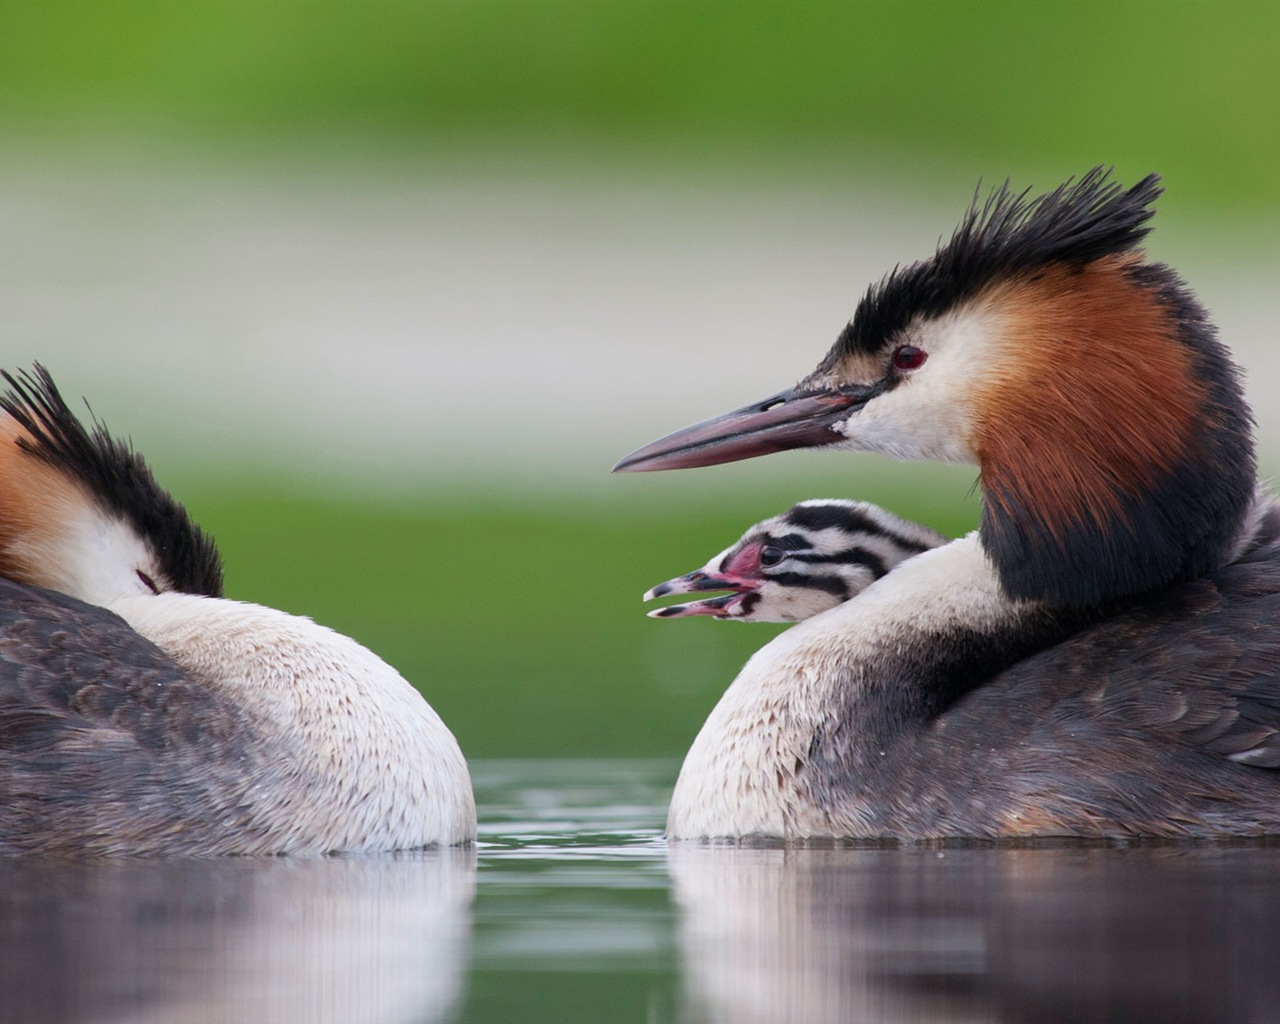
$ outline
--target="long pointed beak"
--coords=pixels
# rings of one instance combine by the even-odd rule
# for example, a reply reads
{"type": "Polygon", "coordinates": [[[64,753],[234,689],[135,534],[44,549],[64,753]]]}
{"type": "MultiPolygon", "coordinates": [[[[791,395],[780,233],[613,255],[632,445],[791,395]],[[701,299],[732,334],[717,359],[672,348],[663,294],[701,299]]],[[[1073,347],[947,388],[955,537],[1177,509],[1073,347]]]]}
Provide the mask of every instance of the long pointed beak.
{"type": "Polygon", "coordinates": [[[614,466],[614,472],[637,472],[699,467],[735,461],[794,448],[821,446],[837,442],[839,438],[832,430],[833,425],[860,408],[882,389],[877,385],[832,391],[808,392],[793,388],[758,402],[671,433],[632,452],[614,466]]]}

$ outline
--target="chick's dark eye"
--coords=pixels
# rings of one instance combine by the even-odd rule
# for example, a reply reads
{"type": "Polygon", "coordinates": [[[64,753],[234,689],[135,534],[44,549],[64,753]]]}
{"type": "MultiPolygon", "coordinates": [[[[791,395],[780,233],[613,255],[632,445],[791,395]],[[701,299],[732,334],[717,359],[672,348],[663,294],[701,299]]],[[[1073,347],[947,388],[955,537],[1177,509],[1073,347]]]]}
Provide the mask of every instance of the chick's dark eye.
{"type": "Polygon", "coordinates": [[[760,563],[762,567],[772,567],[778,565],[785,557],[785,553],[782,549],[775,546],[767,546],[762,549],[760,556],[760,563]]]}
{"type": "Polygon", "coordinates": [[[927,353],[920,348],[910,345],[904,345],[897,348],[892,355],[892,364],[895,369],[902,371],[916,370],[927,360],[927,353]]]}
{"type": "Polygon", "coordinates": [[[138,577],[142,583],[150,589],[153,594],[160,594],[159,587],[151,576],[141,570],[135,570],[138,577]]]}

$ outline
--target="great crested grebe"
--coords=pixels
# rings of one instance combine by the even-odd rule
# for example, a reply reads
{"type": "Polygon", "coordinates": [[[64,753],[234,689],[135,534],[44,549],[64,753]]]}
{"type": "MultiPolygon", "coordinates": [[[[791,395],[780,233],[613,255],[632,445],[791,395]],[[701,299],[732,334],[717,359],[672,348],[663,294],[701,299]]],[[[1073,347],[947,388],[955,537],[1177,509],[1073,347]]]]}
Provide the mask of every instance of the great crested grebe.
{"type": "Polygon", "coordinates": [[[708,561],[702,568],[655,586],[643,595],[646,601],[669,595],[730,591],[725,595],[657,608],[647,613],[653,618],[668,618],[704,615],[746,622],[797,622],[834,607],[860,592],[904,560],[946,542],[942,536],[927,528],[899,518],[872,504],[838,499],[811,499],[749,528],[737,542],[708,561]]]}
{"type": "Polygon", "coordinates": [[[789,391],[667,436],[623,459],[618,469],[647,470],[710,465],[796,447],[821,446],[978,464],[984,495],[978,531],[908,560],[852,600],[789,629],[753,656],[713,711],[685,761],[672,801],[668,830],[675,837],[1225,836],[1280,833],[1280,515],[1275,499],[1257,492],[1250,416],[1234,365],[1198,303],[1174,272],[1137,251],[1160,190],[1153,175],[1125,191],[1098,169],[1037,199],[998,190],[982,207],[975,203],[951,239],[929,260],[896,270],[870,289],[818,368],[789,391]]]}
{"type": "Polygon", "coordinates": [[[33,373],[3,374],[11,389],[0,400],[0,749],[0,851],[120,854],[266,854],[388,850],[470,842],[477,824],[468,768],[453,735],[414,688],[370,650],[308,619],[221,597],[222,572],[216,547],[154,478],[141,458],[98,424],[89,432],[70,411],[47,372],[37,364],[33,373]]]}

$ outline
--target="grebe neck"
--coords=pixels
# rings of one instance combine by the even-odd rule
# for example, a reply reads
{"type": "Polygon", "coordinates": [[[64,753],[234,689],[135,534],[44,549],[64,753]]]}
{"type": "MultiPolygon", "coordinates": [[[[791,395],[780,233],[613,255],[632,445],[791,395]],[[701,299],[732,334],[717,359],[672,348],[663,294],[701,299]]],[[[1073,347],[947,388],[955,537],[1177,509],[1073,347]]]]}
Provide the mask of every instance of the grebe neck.
{"type": "Polygon", "coordinates": [[[1137,262],[1137,253],[1105,258],[1082,268],[1057,267],[995,289],[986,299],[1003,310],[1008,368],[986,376],[975,398],[978,426],[973,445],[981,468],[984,503],[980,534],[1010,598],[1040,600],[1058,605],[1093,606],[1208,573],[1231,559],[1245,530],[1257,483],[1252,424],[1237,370],[1199,304],[1170,268],[1137,262]]]}
{"type": "Polygon", "coordinates": [[[859,801],[858,790],[891,769],[893,749],[933,721],[946,708],[1001,669],[1071,632],[1078,624],[1071,615],[1050,611],[1041,603],[1009,600],[977,537],[975,533],[907,560],[846,604],[808,619],[777,637],[753,656],[711,713],[688,754],[673,795],[668,827],[673,837],[879,835],[874,800],[859,801]],[[844,786],[839,800],[830,799],[832,785],[844,786]]]}

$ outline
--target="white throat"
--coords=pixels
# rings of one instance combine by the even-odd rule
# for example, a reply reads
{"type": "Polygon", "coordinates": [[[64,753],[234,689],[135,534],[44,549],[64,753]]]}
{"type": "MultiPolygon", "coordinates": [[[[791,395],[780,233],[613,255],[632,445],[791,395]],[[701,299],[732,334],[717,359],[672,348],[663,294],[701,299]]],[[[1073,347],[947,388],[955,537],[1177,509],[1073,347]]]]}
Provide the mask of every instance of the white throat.
{"type": "Polygon", "coordinates": [[[909,559],[850,601],[803,622],[774,639],[752,657],[712,711],[687,756],[673,794],[667,832],[674,838],[766,836],[784,838],[858,834],[858,821],[832,819],[830,809],[813,804],[801,782],[813,736],[833,712],[837,697],[847,702],[862,684],[867,666],[907,644],[925,622],[932,628],[955,625],[988,630],[1008,621],[1017,611],[1004,594],[975,533],[909,559]]]}

